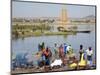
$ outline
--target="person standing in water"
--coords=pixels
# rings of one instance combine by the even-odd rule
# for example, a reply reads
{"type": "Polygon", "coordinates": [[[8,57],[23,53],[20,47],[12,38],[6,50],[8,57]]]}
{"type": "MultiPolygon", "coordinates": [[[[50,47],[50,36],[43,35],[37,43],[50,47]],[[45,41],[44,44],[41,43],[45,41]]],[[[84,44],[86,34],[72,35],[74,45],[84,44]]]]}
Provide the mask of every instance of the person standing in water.
{"type": "Polygon", "coordinates": [[[47,47],[45,53],[44,51],[45,59],[45,65],[50,65],[50,59],[52,55],[52,54],[51,50],[47,47]]]}
{"type": "Polygon", "coordinates": [[[79,60],[81,60],[82,54],[83,52],[84,54],[83,45],[80,45],[79,55],[80,54],[79,60]]]}
{"type": "Polygon", "coordinates": [[[43,41],[41,46],[42,50],[46,49],[45,48],[45,43],[43,41]]]}
{"type": "Polygon", "coordinates": [[[55,58],[58,58],[58,48],[56,42],[54,45],[54,52],[55,58]]]}
{"type": "Polygon", "coordinates": [[[59,48],[59,57],[62,58],[64,57],[63,45],[61,44],[59,48]]]}
{"type": "Polygon", "coordinates": [[[67,46],[65,42],[64,44],[64,55],[66,55],[67,51],[67,46]]]}
{"type": "Polygon", "coordinates": [[[93,51],[91,47],[90,47],[86,50],[87,58],[87,64],[90,65],[92,61],[92,59],[93,51]]]}
{"type": "Polygon", "coordinates": [[[41,51],[41,46],[42,45],[38,44],[38,51],[41,51]]]}
{"type": "Polygon", "coordinates": [[[67,48],[67,52],[68,54],[72,54],[73,53],[73,49],[71,45],[68,45],[67,48]]]}

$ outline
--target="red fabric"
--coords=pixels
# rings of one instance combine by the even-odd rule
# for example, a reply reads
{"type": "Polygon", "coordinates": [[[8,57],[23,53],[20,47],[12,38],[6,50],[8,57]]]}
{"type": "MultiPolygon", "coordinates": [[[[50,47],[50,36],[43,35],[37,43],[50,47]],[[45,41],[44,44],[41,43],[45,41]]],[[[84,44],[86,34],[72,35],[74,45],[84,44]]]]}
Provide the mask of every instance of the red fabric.
{"type": "Polygon", "coordinates": [[[44,54],[47,56],[49,56],[49,52],[45,51],[44,54]]]}

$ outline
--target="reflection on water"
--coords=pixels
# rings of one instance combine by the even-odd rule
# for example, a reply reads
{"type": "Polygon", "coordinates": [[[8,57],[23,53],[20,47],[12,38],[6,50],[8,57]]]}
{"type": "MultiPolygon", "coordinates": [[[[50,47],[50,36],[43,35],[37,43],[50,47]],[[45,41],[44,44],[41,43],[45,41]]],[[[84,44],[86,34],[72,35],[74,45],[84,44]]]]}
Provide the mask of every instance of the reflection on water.
{"type": "MultiPolygon", "coordinates": [[[[24,53],[28,52],[30,54],[29,58],[30,57],[32,59],[34,59],[34,57],[30,56],[33,54],[35,54],[38,50],[38,44],[44,42],[47,47],[48,45],[51,49],[52,50],[53,50],[54,44],[55,43],[57,43],[59,45],[65,43],[68,45],[71,44],[73,48],[75,53],[77,53],[79,51],[79,47],[81,43],[84,47],[84,49],[87,49],[90,45],[93,49],[95,53],[95,26],[93,25],[85,25],[83,26],[78,26],[80,30],[81,29],[85,29],[83,28],[87,29],[91,29],[92,31],[89,33],[78,33],[74,35],[60,35],[46,36],[31,37],[23,38],[13,39],[12,42],[12,52],[15,54],[24,53]]],[[[95,55],[94,56],[95,58],[95,55]]]]}

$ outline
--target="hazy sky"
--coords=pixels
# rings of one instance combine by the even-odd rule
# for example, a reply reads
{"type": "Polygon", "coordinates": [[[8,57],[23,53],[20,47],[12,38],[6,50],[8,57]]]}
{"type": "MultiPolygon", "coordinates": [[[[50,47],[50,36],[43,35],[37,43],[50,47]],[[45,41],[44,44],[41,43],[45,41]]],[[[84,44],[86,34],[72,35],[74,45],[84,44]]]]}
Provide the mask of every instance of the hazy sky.
{"type": "Polygon", "coordinates": [[[60,16],[62,7],[66,9],[67,11],[68,17],[75,17],[73,18],[80,17],[84,17],[90,15],[95,15],[95,7],[93,6],[86,6],[72,5],[63,5],[59,4],[61,5],[57,4],[51,4],[39,3],[25,2],[19,2],[13,1],[12,4],[12,17],[59,17],[60,16]]]}

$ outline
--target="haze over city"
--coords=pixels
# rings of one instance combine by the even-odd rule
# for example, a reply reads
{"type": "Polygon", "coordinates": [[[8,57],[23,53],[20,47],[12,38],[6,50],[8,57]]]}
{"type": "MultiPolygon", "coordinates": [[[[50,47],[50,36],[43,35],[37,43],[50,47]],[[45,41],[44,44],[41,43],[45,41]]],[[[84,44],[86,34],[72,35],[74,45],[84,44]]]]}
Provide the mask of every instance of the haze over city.
{"type": "Polygon", "coordinates": [[[19,2],[15,1],[17,2],[12,2],[12,17],[59,17],[59,16],[61,12],[62,8],[66,9],[66,11],[68,15],[68,17],[76,18],[80,18],[85,17],[91,15],[95,16],[95,6],[86,6],[76,5],[72,5],[66,4],[68,5],[56,4],[42,3],[25,2],[19,2]]]}

